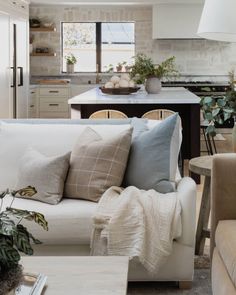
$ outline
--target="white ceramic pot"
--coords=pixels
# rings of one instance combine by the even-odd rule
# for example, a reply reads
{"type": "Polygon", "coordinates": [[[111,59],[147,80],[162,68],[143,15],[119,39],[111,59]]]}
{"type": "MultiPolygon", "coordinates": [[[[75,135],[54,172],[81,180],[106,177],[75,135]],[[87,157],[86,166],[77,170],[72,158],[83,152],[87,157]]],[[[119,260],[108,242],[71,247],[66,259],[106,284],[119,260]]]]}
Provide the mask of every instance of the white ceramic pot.
{"type": "Polygon", "coordinates": [[[150,94],[156,94],[160,92],[162,87],[160,79],[156,77],[151,77],[147,78],[145,86],[146,91],[150,94]]]}
{"type": "Polygon", "coordinates": [[[74,64],[67,64],[67,73],[74,73],[74,64]]]}

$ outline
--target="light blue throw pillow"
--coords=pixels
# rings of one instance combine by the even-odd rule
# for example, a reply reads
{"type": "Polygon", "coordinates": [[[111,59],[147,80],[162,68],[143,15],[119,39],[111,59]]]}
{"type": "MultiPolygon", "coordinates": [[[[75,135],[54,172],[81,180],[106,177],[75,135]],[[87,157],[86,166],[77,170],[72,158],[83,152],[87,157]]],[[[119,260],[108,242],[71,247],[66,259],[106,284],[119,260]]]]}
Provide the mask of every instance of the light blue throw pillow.
{"type": "Polygon", "coordinates": [[[181,138],[180,134],[181,120],[178,114],[176,113],[155,126],[149,130],[141,133],[133,139],[126,171],[124,179],[124,186],[135,186],[141,189],[149,190],[150,189],[154,189],[159,192],[164,193],[175,191],[175,180],[178,163],[178,158],[181,138]]]}

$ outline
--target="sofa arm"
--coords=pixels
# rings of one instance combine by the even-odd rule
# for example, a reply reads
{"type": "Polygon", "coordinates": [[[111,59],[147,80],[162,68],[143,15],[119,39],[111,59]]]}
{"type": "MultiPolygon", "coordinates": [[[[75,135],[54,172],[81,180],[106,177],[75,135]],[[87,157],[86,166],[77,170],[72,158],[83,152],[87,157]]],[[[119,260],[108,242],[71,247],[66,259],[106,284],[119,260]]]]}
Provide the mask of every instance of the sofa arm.
{"type": "Polygon", "coordinates": [[[211,255],[215,246],[215,233],[219,220],[236,219],[236,158],[236,154],[232,154],[218,154],[213,157],[212,173],[211,175],[212,179],[211,186],[211,245],[211,255]]]}
{"type": "Polygon", "coordinates": [[[181,179],[181,180],[178,184],[177,189],[178,199],[180,200],[181,204],[182,212],[181,210],[182,229],[182,233],[181,237],[177,239],[178,242],[185,245],[193,247],[195,246],[195,235],[196,213],[196,192],[197,194],[196,186],[195,182],[189,177],[185,177],[181,179]]]}

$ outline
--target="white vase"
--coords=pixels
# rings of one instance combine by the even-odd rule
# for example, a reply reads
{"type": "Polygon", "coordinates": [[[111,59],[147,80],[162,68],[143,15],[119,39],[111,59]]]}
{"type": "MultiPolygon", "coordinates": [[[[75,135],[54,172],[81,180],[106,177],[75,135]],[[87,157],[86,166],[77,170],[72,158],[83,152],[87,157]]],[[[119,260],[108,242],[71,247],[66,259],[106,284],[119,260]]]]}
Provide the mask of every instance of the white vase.
{"type": "Polygon", "coordinates": [[[162,87],[160,79],[156,77],[151,77],[147,78],[145,86],[146,91],[150,94],[156,94],[160,92],[162,87]]]}
{"type": "Polygon", "coordinates": [[[74,73],[74,64],[67,64],[67,73],[74,73]]]}

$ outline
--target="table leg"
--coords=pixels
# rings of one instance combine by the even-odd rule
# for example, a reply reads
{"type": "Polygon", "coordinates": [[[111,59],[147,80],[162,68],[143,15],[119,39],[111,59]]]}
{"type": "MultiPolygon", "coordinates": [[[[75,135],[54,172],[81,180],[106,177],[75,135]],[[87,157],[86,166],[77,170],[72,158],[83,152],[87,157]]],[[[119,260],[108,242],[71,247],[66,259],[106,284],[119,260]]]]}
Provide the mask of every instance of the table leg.
{"type": "Polygon", "coordinates": [[[198,255],[202,255],[204,250],[205,243],[205,239],[210,237],[208,226],[210,211],[210,192],[211,178],[208,176],[205,177],[203,192],[200,209],[197,227],[196,235],[195,254],[198,255]]]}
{"type": "MultiPolygon", "coordinates": [[[[190,159],[201,156],[200,155],[200,104],[192,104],[190,108],[190,154],[190,159]]],[[[195,174],[191,172],[191,176],[195,181],[198,185],[200,182],[200,176],[195,174]]]]}

